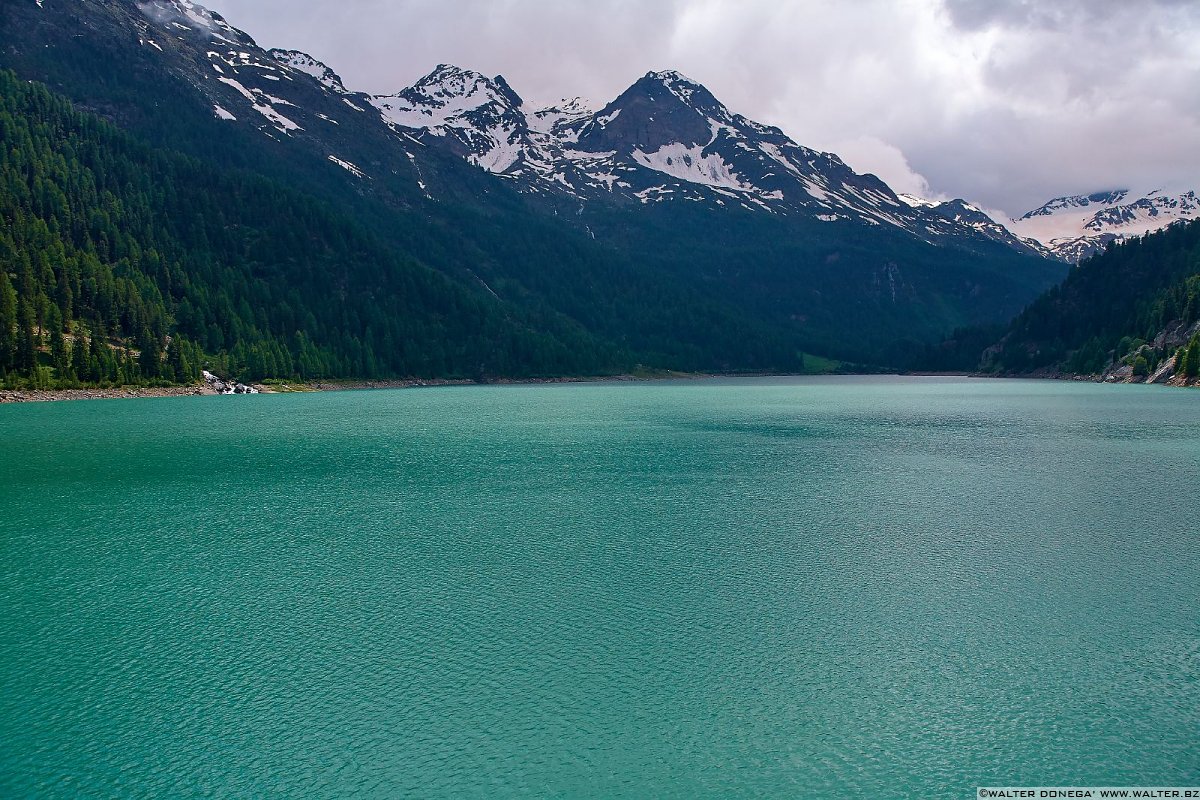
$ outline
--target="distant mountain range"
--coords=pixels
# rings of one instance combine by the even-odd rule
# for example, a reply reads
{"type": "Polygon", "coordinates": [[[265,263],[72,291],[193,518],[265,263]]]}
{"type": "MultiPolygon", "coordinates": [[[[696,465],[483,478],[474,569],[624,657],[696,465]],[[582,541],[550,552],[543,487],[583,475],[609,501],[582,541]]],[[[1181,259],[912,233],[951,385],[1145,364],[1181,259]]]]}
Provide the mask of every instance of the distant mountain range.
{"type": "Polygon", "coordinates": [[[1051,255],[1071,263],[1077,263],[1104,250],[1108,245],[1162,229],[1176,222],[1200,219],[1200,201],[1195,190],[1170,192],[1159,189],[1146,191],[1119,190],[1056,198],[1008,223],[1008,228],[1018,236],[1040,242],[1051,255]]]}
{"type": "MultiPolygon", "coordinates": [[[[308,54],[292,50],[262,51],[249,36],[190,0],[154,0],[133,4],[119,0],[49,0],[38,7],[46,12],[128,7],[140,12],[126,21],[146,53],[187,79],[211,101],[212,115],[223,121],[252,126],[271,138],[302,138],[326,151],[327,158],[364,182],[376,177],[372,165],[346,133],[386,125],[393,134],[393,148],[419,166],[424,149],[448,151],[507,180],[521,192],[569,203],[643,204],[685,201],[858,225],[892,226],[930,244],[973,244],[981,237],[980,220],[962,215],[956,205],[938,209],[903,201],[876,176],[857,174],[834,154],[818,152],[797,144],[779,130],[732,113],[703,86],[673,71],[646,74],[612,102],[595,111],[578,98],[531,109],[502,77],[489,78],[469,70],[443,64],[411,86],[393,95],[373,97],[348,89],[334,70],[308,54]]],[[[1035,248],[995,226],[981,236],[1032,255],[1035,248]]],[[[414,172],[413,183],[431,192],[437,188],[414,172]]]]}
{"type": "MultiPolygon", "coordinates": [[[[0,64],[70,97],[78,108],[104,116],[151,146],[182,152],[216,169],[250,171],[333,206],[391,248],[531,324],[543,317],[584,331],[610,354],[624,352],[630,363],[685,369],[795,369],[804,352],[862,363],[892,364],[956,326],[1004,322],[1060,278],[1083,244],[1070,249],[1036,229],[999,223],[966,200],[936,202],[900,196],[874,175],[857,174],[836,155],[805,148],[781,132],[731,112],[703,86],[673,71],[648,73],[599,109],[579,99],[530,105],[503,79],[443,64],[410,87],[383,97],[354,91],[324,62],[296,50],[265,50],[223,18],[188,0],[12,0],[0,6],[0,64]]],[[[1195,195],[1180,195],[1178,208],[1159,205],[1144,218],[1191,214],[1195,195]]],[[[1116,217],[1074,237],[1115,235],[1116,217]]]]}
{"type": "MultiPolygon", "coordinates": [[[[675,71],[651,72],[597,112],[578,96],[542,107],[529,107],[501,75],[493,78],[444,63],[402,92],[370,100],[397,131],[415,131],[444,140],[455,153],[493,173],[512,179],[523,192],[577,200],[656,203],[684,200],[780,213],[807,214],[829,223],[840,218],[895,225],[923,238],[978,234],[1021,251],[1076,263],[1102,250],[1108,244],[1161,229],[1175,221],[1195,218],[1200,211],[1195,191],[1174,192],[1122,190],[1053,199],[1017,219],[997,219],[964,200],[936,201],[895,193],[874,176],[856,174],[834,154],[815,152],[796,143],[779,130],[732,113],[703,86],[675,71]]],[[[342,88],[333,71],[308,55],[280,54],[334,80],[330,87],[342,88]]]]}
{"type": "Polygon", "coordinates": [[[639,204],[689,202],[833,222],[893,226],[933,245],[944,239],[974,240],[981,236],[1033,255],[1039,251],[960,201],[941,205],[906,202],[875,176],[857,174],[835,155],[800,146],[779,130],[732,113],[703,86],[675,71],[649,72],[609,104],[595,111],[578,97],[544,107],[529,107],[501,76],[492,77],[444,64],[398,94],[372,98],[372,102],[399,134],[443,142],[468,161],[511,181],[522,192],[582,205],[590,203],[639,204]]]}

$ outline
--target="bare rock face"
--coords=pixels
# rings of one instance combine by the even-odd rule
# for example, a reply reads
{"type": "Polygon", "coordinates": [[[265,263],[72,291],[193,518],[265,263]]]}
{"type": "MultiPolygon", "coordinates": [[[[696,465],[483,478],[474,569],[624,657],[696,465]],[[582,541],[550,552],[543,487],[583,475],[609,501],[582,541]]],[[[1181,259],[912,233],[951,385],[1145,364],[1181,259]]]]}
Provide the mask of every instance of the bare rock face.
{"type": "Polygon", "coordinates": [[[1176,369],[1176,357],[1172,356],[1164,361],[1152,375],[1148,378],[1147,383],[1154,384],[1167,384],[1174,376],[1176,369]]]}
{"type": "Polygon", "coordinates": [[[1177,374],[1177,356],[1172,355],[1160,363],[1150,375],[1136,375],[1130,362],[1138,356],[1144,356],[1148,362],[1153,363],[1156,352],[1170,351],[1187,344],[1200,330],[1200,322],[1189,325],[1183,322],[1173,322],[1162,331],[1149,343],[1144,345],[1103,374],[1102,379],[1110,383],[1139,383],[1181,386],[1190,385],[1195,382],[1177,374]]]}
{"type": "Polygon", "coordinates": [[[1200,321],[1190,326],[1183,322],[1176,322],[1166,328],[1157,335],[1153,342],[1154,346],[1160,350],[1173,349],[1187,344],[1190,340],[1200,329],[1200,321]]]}

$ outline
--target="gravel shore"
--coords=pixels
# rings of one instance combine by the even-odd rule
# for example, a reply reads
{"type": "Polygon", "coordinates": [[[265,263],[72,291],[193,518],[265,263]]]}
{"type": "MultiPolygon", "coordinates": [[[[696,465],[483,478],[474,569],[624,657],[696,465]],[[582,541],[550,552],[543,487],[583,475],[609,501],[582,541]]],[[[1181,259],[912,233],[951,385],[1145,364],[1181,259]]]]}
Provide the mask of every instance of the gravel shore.
{"type": "Polygon", "coordinates": [[[98,399],[120,399],[209,395],[216,394],[206,386],[195,386],[161,387],[156,388],[130,387],[103,389],[21,390],[0,390],[0,403],[42,402],[98,399]]]}
{"type": "MultiPolygon", "coordinates": [[[[0,403],[39,402],[103,399],[120,399],[215,395],[222,394],[220,384],[210,379],[200,385],[150,388],[137,387],[42,390],[0,390],[0,403]]],[[[459,379],[406,379],[402,380],[316,380],[309,382],[254,384],[249,386],[259,393],[266,394],[301,392],[314,392],[475,385],[478,381],[459,379]]],[[[627,375],[533,379],[489,379],[488,384],[540,384],[606,381],[622,381],[637,382],[668,379],[695,379],[716,376],[707,374],[663,372],[651,375],[627,375]]]]}

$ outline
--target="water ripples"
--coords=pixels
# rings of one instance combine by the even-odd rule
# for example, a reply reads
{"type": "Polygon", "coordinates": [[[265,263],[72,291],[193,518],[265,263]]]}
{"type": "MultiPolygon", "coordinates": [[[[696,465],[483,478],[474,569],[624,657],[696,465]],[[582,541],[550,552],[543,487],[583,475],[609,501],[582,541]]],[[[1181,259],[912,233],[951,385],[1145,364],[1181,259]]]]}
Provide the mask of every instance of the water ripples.
{"type": "Polygon", "coordinates": [[[849,379],[845,381],[725,381],[637,386],[522,387],[0,408],[8,436],[0,448],[0,598],[8,617],[0,638],[0,794],[13,797],[120,796],[897,796],[962,797],[979,785],[1184,785],[1200,779],[1200,600],[1196,530],[1185,515],[1161,512],[1200,477],[1200,432],[1185,393],[1054,384],[849,379]]]}

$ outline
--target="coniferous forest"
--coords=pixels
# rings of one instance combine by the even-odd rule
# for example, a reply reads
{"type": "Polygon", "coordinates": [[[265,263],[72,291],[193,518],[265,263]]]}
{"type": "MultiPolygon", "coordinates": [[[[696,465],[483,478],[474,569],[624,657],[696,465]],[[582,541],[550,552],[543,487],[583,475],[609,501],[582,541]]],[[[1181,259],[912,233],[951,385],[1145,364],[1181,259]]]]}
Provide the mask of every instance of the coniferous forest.
{"type": "Polygon", "coordinates": [[[943,371],[972,371],[1008,375],[1072,375],[1095,376],[1125,365],[1133,367],[1133,378],[1148,378],[1158,366],[1177,355],[1177,373],[1188,378],[1200,377],[1200,335],[1191,332],[1200,320],[1200,221],[1175,224],[1160,231],[1115,244],[1075,267],[1063,282],[1036,299],[1008,325],[961,327],[940,344],[925,347],[913,357],[915,369],[943,371]]]}
{"type": "Polygon", "coordinates": [[[96,117],[80,112],[45,88],[0,71],[0,265],[0,379],[39,387],[196,381],[203,365],[249,381],[270,377],[386,377],[596,374],[622,368],[624,356],[563,318],[513,310],[399,254],[324,204],[259,176],[213,169],[188,157],[147,147],[96,117]]]}
{"type": "MultiPolygon", "coordinates": [[[[1176,354],[1178,346],[1162,335],[1165,331],[1186,330],[1200,319],[1200,221],[1174,225],[1159,232],[1110,246],[1106,251],[1080,264],[1062,284],[1048,291],[1013,321],[1006,334],[985,354],[982,366],[986,371],[1019,374],[1045,370],[1091,376],[1127,359],[1132,363],[1140,357],[1145,364],[1135,364],[1135,374],[1148,375],[1160,362],[1176,354]]],[[[1189,346],[1185,344],[1180,362],[1183,373],[1195,377],[1189,346]]]]}

